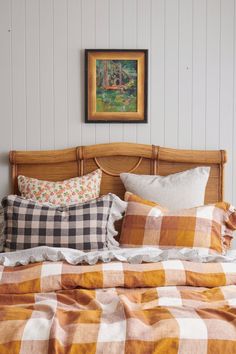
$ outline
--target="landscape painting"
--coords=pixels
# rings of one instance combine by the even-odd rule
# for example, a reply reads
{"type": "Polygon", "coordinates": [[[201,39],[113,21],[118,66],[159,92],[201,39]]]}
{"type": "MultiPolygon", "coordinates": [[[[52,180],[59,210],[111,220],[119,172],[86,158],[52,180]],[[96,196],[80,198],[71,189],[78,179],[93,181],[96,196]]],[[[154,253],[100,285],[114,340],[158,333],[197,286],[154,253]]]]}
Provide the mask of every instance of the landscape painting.
{"type": "Polygon", "coordinates": [[[85,123],[147,123],[148,77],[148,49],[85,49],[85,123]]]}
{"type": "Polygon", "coordinates": [[[137,60],[96,60],[96,112],[137,112],[137,60]]]}

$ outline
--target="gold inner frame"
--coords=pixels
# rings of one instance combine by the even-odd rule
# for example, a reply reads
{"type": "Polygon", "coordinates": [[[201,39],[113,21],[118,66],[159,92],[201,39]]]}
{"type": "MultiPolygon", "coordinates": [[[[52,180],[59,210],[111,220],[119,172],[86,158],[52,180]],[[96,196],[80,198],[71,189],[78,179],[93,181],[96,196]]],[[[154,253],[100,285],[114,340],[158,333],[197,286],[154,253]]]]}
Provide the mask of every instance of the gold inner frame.
{"type": "Polygon", "coordinates": [[[110,120],[121,120],[127,118],[130,120],[138,120],[142,121],[144,118],[144,107],[145,101],[144,97],[145,71],[145,53],[141,52],[109,52],[88,52],[88,91],[90,94],[90,99],[88,95],[88,119],[106,120],[106,116],[110,120]],[[96,60],[137,60],[137,112],[96,112],[96,60]]]}

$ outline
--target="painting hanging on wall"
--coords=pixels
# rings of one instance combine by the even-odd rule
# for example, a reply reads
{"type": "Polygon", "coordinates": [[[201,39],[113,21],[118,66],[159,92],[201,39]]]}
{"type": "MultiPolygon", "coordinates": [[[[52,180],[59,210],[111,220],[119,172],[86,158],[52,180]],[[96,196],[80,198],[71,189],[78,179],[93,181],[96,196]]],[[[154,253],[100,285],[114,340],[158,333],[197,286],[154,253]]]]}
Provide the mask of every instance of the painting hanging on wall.
{"type": "Polygon", "coordinates": [[[148,54],[148,50],[121,50],[85,49],[85,122],[88,123],[147,123],[147,108],[148,54]]]}

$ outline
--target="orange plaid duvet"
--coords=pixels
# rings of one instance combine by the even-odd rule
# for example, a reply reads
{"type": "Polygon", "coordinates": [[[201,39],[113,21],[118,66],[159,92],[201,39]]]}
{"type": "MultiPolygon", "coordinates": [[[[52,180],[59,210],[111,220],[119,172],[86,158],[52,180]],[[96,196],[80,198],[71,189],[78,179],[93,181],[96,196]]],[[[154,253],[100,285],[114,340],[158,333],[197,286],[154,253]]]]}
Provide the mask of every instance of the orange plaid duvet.
{"type": "Polygon", "coordinates": [[[101,263],[94,265],[71,265],[61,262],[46,262],[14,267],[0,267],[0,353],[34,354],[93,353],[117,354],[128,353],[198,354],[210,353],[215,354],[236,353],[236,263],[196,263],[187,261],[169,260],[156,263],[132,264],[119,262],[101,263]]]}

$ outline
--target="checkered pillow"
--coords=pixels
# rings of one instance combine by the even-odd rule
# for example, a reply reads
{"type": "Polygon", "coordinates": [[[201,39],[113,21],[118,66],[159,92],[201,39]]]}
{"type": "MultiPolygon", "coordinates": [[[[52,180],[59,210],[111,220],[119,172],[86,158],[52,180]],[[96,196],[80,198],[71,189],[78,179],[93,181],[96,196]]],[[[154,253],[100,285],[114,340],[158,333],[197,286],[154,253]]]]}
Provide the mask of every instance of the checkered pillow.
{"type": "Polygon", "coordinates": [[[229,239],[233,238],[233,230],[236,230],[236,210],[229,204],[224,202],[176,211],[169,211],[157,204],[143,199],[131,193],[126,192],[125,199],[128,203],[126,214],[123,221],[120,243],[123,247],[156,246],[160,248],[185,247],[205,249],[207,253],[224,253],[229,244],[229,239]]]}
{"type": "MultiPolygon", "coordinates": [[[[118,197],[112,194],[109,194],[95,200],[81,204],[61,207],[57,206],[43,205],[31,200],[28,200],[18,196],[12,195],[5,197],[2,201],[2,205],[4,209],[5,227],[5,251],[9,251],[20,250],[44,245],[58,247],[66,247],[78,249],[84,251],[103,249],[107,248],[111,230],[110,220],[111,212],[117,202],[118,197]]],[[[121,214],[116,216],[116,219],[120,218],[121,214]]]]}

